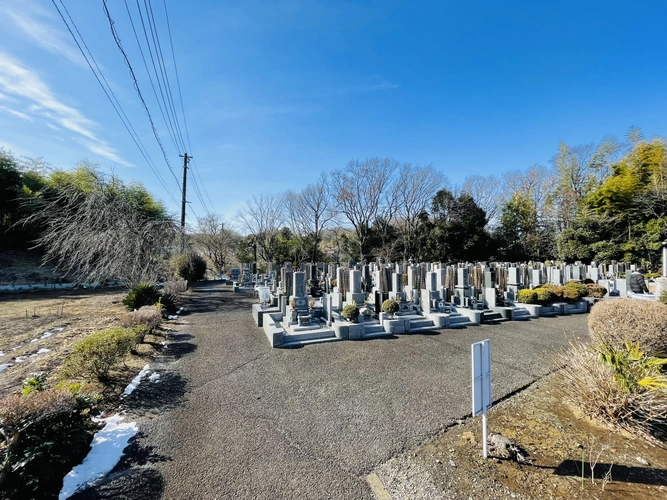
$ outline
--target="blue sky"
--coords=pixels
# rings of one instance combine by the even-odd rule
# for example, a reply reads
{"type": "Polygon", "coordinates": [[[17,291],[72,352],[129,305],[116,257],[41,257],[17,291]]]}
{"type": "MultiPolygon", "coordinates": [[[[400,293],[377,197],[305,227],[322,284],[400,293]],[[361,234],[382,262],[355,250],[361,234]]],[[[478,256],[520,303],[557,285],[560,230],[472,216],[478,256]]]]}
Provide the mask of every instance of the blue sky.
{"type": "MultiPolygon", "coordinates": [[[[561,140],[573,145],[596,142],[609,133],[621,138],[630,125],[640,126],[646,135],[667,135],[667,65],[667,1],[466,1],[412,2],[391,0],[362,2],[299,0],[278,1],[167,0],[176,58],[195,166],[208,208],[230,218],[254,192],[300,189],[324,172],[342,168],[349,160],[384,155],[415,164],[432,164],[456,184],[471,174],[497,174],[538,164],[548,165],[561,140]]],[[[42,157],[57,167],[68,168],[84,157],[128,180],[140,180],[176,213],[180,208],[176,182],[166,165],[111,33],[100,0],[62,0],[166,183],[169,193],[160,185],[119,120],[71,38],[50,0],[0,0],[0,8],[6,15],[0,29],[0,145],[20,155],[42,157]]],[[[122,0],[108,0],[109,7],[176,176],[180,179],[180,161],[152,93],[122,0]]],[[[151,0],[174,96],[178,99],[161,0],[151,0]]],[[[191,214],[204,215],[205,209],[193,191],[189,194],[191,214]]],[[[135,0],[129,3],[138,22],[135,0]]]]}

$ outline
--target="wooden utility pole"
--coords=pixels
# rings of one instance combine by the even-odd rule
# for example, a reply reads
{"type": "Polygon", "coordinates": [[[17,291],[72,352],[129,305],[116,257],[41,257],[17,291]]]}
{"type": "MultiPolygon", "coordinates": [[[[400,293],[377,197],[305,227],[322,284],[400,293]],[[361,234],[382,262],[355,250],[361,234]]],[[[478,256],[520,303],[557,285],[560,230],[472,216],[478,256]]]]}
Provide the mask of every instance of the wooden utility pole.
{"type": "Polygon", "coordinates": [[[185,250],[185,226],[186,200],[186,191],[187,175],[188,161],[193,157],[188,156],[187,152],[182,155],[178,155],[184,158],[183,169],[182,196],[181,224],[182,239],[182,243],[181,248],[182,254],[185,250]]]}

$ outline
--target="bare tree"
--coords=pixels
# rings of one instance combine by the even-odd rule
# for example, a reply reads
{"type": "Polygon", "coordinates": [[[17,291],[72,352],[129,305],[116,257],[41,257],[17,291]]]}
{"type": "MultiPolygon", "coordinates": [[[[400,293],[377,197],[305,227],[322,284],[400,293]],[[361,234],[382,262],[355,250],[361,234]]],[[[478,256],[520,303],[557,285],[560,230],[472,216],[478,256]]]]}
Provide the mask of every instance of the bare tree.
{"type": "Polygon", "coordinates": [[[224,219],[220,214],[212,213],[206,216],[199,218],[197,222],[197,231],[192,236],[193,241],[208,260],[218,274],[223,273],[229,265],[233,262],[238,243],[238,235],[233,231],[225,227],[225,223],[224,219]]]}
{"type": "Polygon", "coordinates": [[[364,161],[354,160],[348,163],[344,170],[334,172],[332,176],[332,182],[338,209],[353,226],[360,246],[360,259],[363,260],[367,252],[367,242],[371,225],[375,222],[386,207],[387,200],[386,191],[391,185],[392,179],[399,165],[395,160],[389,159],[371,158],[364,161]]]}
{"type": "Polygon", "coordinates": [[[611,173],[611,165],[617,158],[623,148],[613,136],[605,136],[598,146],[593,143],[572,147],[561,141],[558,152],[552,160],[554,167],[556,179],[556,189],[552,197],[557,221],[560,229],[565,229],[574,218],[581,201],[590,191],[599,187],[611,173]]]}
{"type": "Polygon", "coordinates": [[[525,172],[517,171],[511,171],[503,174],[503,178],[507,191],[508,199],[516,194],[532,201],[540,217],[546,215],[551,195],[556,183],[556,179],[550,170],[543,166],[535,165],[525,172]]]}
{"type": "Polygon", "coordinates": [[[503,181],[497,177],[492,175],[485,176],[477,175],[471,175],[465,178],[460,190],[461,194],[465,193],[470,195],[478,206],[485,211],[487,224],[492,225],[497,225],[501,208],[506,200],[503,181]]]}
{"type": "Polygon", "coordinates": [[[69,276],[80,283],[91,282],[102,282],[109,279],[118,279],[129,287],[144,282],[154,282],[167,274],[166,258],[178,231],[171,218],[151,216],[137,201],[131,188],[127,188],[116,176],[106,177],[91,169],[91,191],[84,192],[73,185],[64,185],[45,199],[39,209],[22,222],[41,224],[44,229],[36,244],[44,250],[44,262],[54,263],[56,270],[69,276]]]}
{"type": "Polygon", "coordinates": [[[312,261],[316,261],[317,250],[322,236],[322,232],[335,218],[337,214],[334,208],[334,202],[327,173],[322,173],[318,181],[309,185],[299,193],[288,191],[285,195],[285,209],[293,232],[303,237],[313,237],[312,261]]]}
{"type": "Polygon", "coordinates": [[[263,194],[253,196],[252,199],[247,201],[246,208],[238,212],[236,218],[243,229],[255,238],[255,244],[260,258],[264,260],[268,263],[272,262],[277,250],[278,234],[284,221],[284,200],[283,196],[269,193],[261,193],[263,194]]]}
{"type": "Polygon", "coordinates": [[[411,255],[414,250],[414,238],[419,222],[419,217],[421,213],[428,210],[435,195],[446,183],[446,177],[430,165],[421,167],[405,163],[400,168],[397,181],[391,194],[395,201],[395,218],[403,237],[403,253],[404,257],[411,255]]]}

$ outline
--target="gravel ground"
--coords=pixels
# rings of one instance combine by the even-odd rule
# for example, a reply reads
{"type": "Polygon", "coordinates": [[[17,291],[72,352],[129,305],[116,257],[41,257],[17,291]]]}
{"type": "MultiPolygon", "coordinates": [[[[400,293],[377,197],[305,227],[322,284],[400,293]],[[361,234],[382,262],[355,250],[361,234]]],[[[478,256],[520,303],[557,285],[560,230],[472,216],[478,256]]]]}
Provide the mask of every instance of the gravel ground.
{"type": "MultiPolygon", "coordinates": [[[[498,399],[521,388],[549,372],[550,354],[566,345],[568,336],[586,335],[586,315],[490,325],[364,341],[333,342],[290,349],[271,349],[263,331],[255,326],[249,308],[255,300],[231,292],[229,288],[210,281],[194,288],[188,314],[177,321],[161,364],[162,377],[157,384],[142,384],[127,402],[129,412],[137,418],[141,431],[122,463],[96,487],[76,498],[143,498],[370,499],[375,498],[365,478],[372,470],[429,438],[470,412],[470,344],[489,337],[492,341],[493,399],[498,399]]],[[[402,479],[385,474],[384,480],[391,484],[402,479]]]]}

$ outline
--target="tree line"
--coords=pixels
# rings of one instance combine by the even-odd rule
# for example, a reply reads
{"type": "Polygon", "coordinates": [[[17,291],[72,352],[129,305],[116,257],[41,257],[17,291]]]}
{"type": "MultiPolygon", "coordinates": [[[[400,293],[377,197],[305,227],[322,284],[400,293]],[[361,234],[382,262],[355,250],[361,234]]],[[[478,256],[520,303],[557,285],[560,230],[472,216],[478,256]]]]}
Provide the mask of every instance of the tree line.
{"type": "MultiPolygon", "coordinates": [[[[622,142],[608,135],[598,143],[570,146],[562,141],[548,167],[540,165],[494,175],[470,175],[460,184],[451,184],[442,172],[430,165],[418,166],[388,158],[353,160],[340,170],[321,174],[317,180],[300,190],[281,193],[256,193],[229,222],[215,212],[199,219],[187,233],[187,250],[202,253],[214,273],[222,273],[240,262],[268,263],[361,260],[453,262],[483,260],[522,261],[635,261],[655,269],[659,264],[661,242],[667,238],[667,143],[663,137],[645,138],[639,129],[631,128],[622,142]]],[[[106,255],[142,256],[132,261],[132,280],[164,273],[164,261],[180,251],[174,243],[180,236],[173,216],[139,183],[126,184],[116,176],[104,176],[96,166],[83,161],[70,171],[53,170],[41,160],[20,160],[0,149],[0,230],[3,234],[0,246],[22,248],[38,245],[46,259],[68,274],[100,278],[106,273],[120,278],[124,274],[110,263],[100,265],[106,255]]]]}

